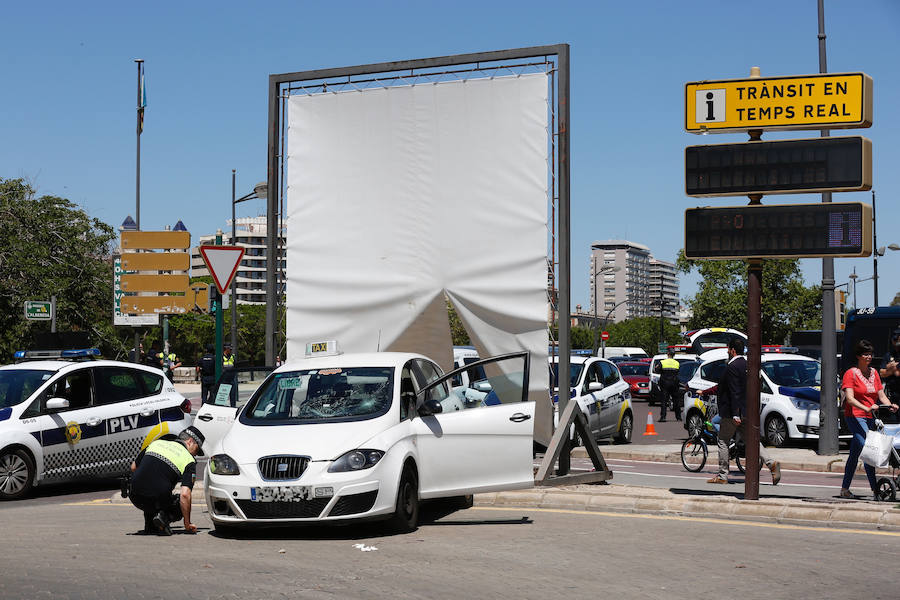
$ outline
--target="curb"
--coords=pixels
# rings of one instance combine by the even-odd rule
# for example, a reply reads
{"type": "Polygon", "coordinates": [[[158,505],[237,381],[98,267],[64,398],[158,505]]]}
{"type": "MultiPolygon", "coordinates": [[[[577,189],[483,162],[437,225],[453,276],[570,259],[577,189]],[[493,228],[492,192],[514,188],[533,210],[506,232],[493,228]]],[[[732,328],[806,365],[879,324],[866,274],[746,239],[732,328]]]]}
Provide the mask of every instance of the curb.
{"type": "Polygon", "coordinates": [[[666,490],[628,486],[609,485],[600,487],[592,486],[571,486],[549,489],[534,488],[530,490],[475,494],[475,505],[480,506],[582,510],[588,512],[606,512],[736,520],[778,524],[892,531],[900,531],[900,510],[893,504],[884,506],[856,501],[839,501],[831,502],[764,498],[757,501],[736,499],[732,497],[712,497],[674,494],[666,490]]]}

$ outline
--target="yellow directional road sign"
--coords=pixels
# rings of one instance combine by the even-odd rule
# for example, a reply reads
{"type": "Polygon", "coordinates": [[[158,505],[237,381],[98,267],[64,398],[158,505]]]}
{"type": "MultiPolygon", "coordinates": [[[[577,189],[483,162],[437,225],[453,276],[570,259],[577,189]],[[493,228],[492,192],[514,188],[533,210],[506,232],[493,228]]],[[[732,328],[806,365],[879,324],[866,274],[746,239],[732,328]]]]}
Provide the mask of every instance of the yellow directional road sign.
{"type": "Polygon", "coordinates": [[[190,257],[188,253],[184,252],[157,252],[135,253],[130,252],[122,254],[122,268],[126,271],[188,271],[190,267],[190,257]]]}
{"type": "Polygon", "coordinates": [[[154,275],[125,274],[121,276],[120,282],[122,291],[127,292],[186,292],[189,287],[189,278],[187,274],[179,275],[172,275],[168,274],[154,275]]]}
{"type": "Polygon", "coordinates": [[[128,250],[149,249],[188,249],[190,246],[190,233],[186,231],[123,231],[121,234],[121,246],[124,251],[128,250]]]}
{"type": "Polygon", "coordinates": [[[848,73],[690,82],[685,85],[685,129],[692,133],[714,133],[755,129],[769,130],[808,129],[863,128],[872,125],[872,99],[873,79],[864,73],[848,73]]]}

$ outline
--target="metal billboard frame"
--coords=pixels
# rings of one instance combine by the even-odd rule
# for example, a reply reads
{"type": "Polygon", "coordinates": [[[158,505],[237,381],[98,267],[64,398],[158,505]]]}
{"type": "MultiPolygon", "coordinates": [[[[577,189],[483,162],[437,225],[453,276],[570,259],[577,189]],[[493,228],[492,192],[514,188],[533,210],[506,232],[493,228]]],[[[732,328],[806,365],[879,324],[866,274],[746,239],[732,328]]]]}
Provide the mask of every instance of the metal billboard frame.
{"type": "MultiPolygon", "coordinates": [[[[280,259],[279,236],[283,223],[284,181],[284,105],[295,85],[312,82],[308,88],[348,85],[366,86],[374,82],[378,85],[420,77],[472,73],[539,64],[520,62],[530,59],[542,59],[546,64],[555,56],[556,86],[551,88],[557,97],[550,96],[549,105],[555,116],[555,127],[551,127],[550,142],[555,151],[550,151],[549,185],[553,215],[549,220],[553,229],[549,246],[554,257],[548,260],[550,280],[551,306],[557,304],[553,314],[558,314],[558,339],[560,372],[568,373],[570,363],[570,271],[570,65],[568,44],[540,46],[343,67],[275,74],[269,75],[268,94],[267,192],[267,255],[266,288],[268,299],[266,313],[266,364],[273,364],[281,348],[277,339],[278,311],[281,301],[278,276],[280,259]],[[558,288],[558,303],[553,302],[552,294],[558,288]]],[[[568,473],[568,451],[560,457],[560,474],[568,473]]],[[[568,400],[568,394],[560,394],[559,413],[564,413],[568,400]]],[[[548,456],[553,454],[553,448],[548,448],[548,456]]]]}

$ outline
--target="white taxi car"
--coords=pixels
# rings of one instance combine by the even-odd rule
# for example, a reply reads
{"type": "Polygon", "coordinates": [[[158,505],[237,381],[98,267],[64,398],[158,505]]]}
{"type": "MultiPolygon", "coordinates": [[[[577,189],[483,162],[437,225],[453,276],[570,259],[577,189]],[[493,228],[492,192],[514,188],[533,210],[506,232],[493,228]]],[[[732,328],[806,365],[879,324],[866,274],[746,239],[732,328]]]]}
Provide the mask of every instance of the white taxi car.
{"type": "MultiPolygon", "coordinates": [[[[609,360],[588,356],[570,356],[570,397],[577,402],[588,423],[588,427],[595,439],[610,438],[619,443],[630,443],[633,431],[633,413],[631,402],[630,385],[624,380],[615,364],[609,360]]],[[[554,408],[558,407],[558,389],[557,384],[558,364],[555,357],[551,357],[551,378],[554,388],[554,408]]],[[[576,444],[581,445],[580,441],[576,439],[576,444]]]]}
{"type": "Polygon", "coordinates": [[[16,353],[25,361],[0,367],[0,499],[15,499],[26,495],[34,485],[88,478],[108,478],[126,474],[146,437],[178,432],[191,424],[190,404],[157,369],[131,363],[91,359],[100,353],[95,349],[29,353],[16,353]]]}
{"type": "Polygon", "coordinates": [[[211,455],[207,466],[205,493],[210,518],[218,531],[237,526],[339,522],[354,519],[390,519],[393,530],[410,531],[418,525],[419,500],[465,496],[479,492],[523,488],[533,485],[532,450],[534,403],[527,400],[528,353],[489,358],[474,364],[484,367],[495,402],[467,403],[453,392],[452,380],[457,371],[444,375],[436,363],[422,355],[405,353],[338,354],[332,341],[307,345],[309,358],[285,364],[271,373],[242,407],[207,405],[202,409],[211,419],[196,424],[206,435],[205,451],[211,455]],[[209,425],[227,423],[230,417],[234,421],[224,430],[209,425]]]}

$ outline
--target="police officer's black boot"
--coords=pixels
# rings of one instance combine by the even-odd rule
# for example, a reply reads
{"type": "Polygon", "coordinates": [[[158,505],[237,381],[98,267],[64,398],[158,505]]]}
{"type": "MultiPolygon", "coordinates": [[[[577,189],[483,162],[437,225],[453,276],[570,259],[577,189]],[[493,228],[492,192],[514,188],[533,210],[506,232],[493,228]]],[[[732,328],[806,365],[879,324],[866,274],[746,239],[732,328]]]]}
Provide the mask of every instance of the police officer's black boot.
{"type": "Polygon", "coordinates": [[[168,513],[164,510],[158,513],[153,517],[152,522],[155,534],[163,536],[172,536],[172,531],[170,525],[169,526],[168,513]]]}

